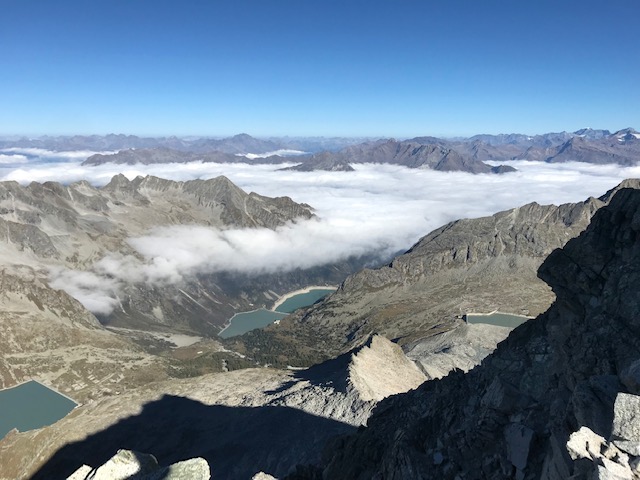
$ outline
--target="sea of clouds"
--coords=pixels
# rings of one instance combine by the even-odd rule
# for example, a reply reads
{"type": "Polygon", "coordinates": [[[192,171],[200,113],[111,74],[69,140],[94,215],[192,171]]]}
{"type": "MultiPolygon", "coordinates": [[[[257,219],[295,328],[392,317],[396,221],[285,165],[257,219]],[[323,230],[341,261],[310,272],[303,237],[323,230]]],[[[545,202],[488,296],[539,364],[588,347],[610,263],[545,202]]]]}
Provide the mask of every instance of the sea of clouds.
{"type": "Polygon", "coordinates": [[[559,164],[524,161],[505,162],[518,169],[516,173],[475,175],[461,172],[440,172],[389,165],[355,164],[356,172],[309,172],[279,171],[284,165],[217,164],[196,162],[187,164],[80,166],[81,162],[92,152],[29,152],[13,149],[0,154],[0,180],[12,180],[25,184],[32,182],[57,181],[64,183],[86,180],[97,186],[105,185],[115,174],[121,173],[131,179],[139,175],[150,175],[182,181],[224,175],[241,188],[268,196],[286,196],[314,207],[318,219],[292,222],[275,230],[263,229],[222,229],[194,226],[174,226],[154,229],[144,236],[129,239],[129,243],[142,255],[143,261],[115,253],[100,260],[89,271],[81,272],[59,269],[52,271],[51,284],[57,288],[63,288],[96,313],[109,313],[118,303],[118,294],[124,284],[140,282],[153,283],[175,283],[195,274],[220,271],[235,271],[249,274],[293,270],[341,261],[352,255],[379,254],[381,258],[409,248],[423,235],[453,219],[479,217],[535,201],[542,204],[583,201],[590,196],[600,196],[626,178],[640,177],[640,167],[621,167],[617,165],[594,165],[576,162],[559,164]],[[7,157],[15,157],[13,164],[7,157]]]}

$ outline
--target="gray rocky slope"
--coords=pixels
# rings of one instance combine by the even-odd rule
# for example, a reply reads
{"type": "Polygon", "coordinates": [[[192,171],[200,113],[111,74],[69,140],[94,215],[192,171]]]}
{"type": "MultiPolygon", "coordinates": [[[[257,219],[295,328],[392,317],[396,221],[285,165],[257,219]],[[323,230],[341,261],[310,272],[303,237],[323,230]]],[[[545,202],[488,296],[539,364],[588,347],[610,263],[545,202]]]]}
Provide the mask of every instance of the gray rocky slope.
{"type": "Polygon", "coordinates": [[[94,316],[77,301],[63,291],[53,289],[40,279],[36,270],[27,266],[16,267],[4,266],[0,272],[0,388],[6,388],[30,379],[35,379],[68,395],[78,402],[113,394],[148,382],[167,379],[166,368],[162,359],[149,354],[125,336],[113,334],[101,326],[94,316]]]}
{"type": "Polygon", "coordinates": [[[597,479],[640,478],[640,395],[640,293],[640,191],[625,188],[615,195],[608,206],[599,210],[587,230],[548,257],[540,268],[539,274],[553,289],[558,298],[547,312],[515,329],[481,365],[466,374],[455,372],[441,380],[427,382],[414,391],[386,399],[379,404],[365,429],[331,443],[325,452],[322,467],[316,471],[302,470],[295,478],[403,479],[407,478],[460,479],[597,479]]]}
{"type": "Polygon", "coordinates": [[[214,478],[248,478],[261,471],[280,476],[285,475],[294,464],[320,461],[321,446],[333,435],[350,432],[365,423],[376,403],[385,397],[417,387],[426,379],[416,366],[405,357],[400,347],[381,337],[372,337],[367,342],[348,354],[304,371],[288,372],[269,369],[250,369],[189,379],[150,383],[118,395],[87,403],[56,424],[36,431],[8,434],[0,443],[0,478],[65,478],[86,464],[89,469],[100,467],[121,448],[153,454],[163,466],[196,456],[203,457],[211,466],[214,478]]]}
{"type": "MultiPolygon", "coordinates": [[[[487,313],[495,310],[534,316],[546,310],[555,298],[553,292],[535,273],[547,256],[586,228],[593,214],[612,197],[610,193],[598,199],[593,198],[574,204],[544,206],[534,203],[481,218],[460,220],[448,224],[423,237],[406,253],[397,257],[388,265],[375,269],[365,269],[347,278],[336,292],[308,310],[295,314],[264,330],[251,332],[231,342],[233,348],[272,363],[318,361],[348,350],[372,333],[382,334],[410,347],[412,342],[461,327],[461,316],[469,312],[487,313]]],[[[640,184],[638,180],[626,180],[621,186],[637,188],[640,184]]]]}

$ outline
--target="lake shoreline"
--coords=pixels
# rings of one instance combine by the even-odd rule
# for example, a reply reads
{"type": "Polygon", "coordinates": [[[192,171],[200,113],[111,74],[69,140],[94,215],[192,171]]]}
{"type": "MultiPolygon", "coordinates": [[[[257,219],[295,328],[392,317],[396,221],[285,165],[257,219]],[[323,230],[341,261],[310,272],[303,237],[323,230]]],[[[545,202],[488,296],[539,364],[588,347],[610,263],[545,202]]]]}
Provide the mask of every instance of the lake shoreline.
{"type": "Polygon", "coordinates": [[[331,289],[336,290],[339,288],[337,286],[327,285],[322,286],[320,285],[313,286],[309,286],[302,289],[297,290],[289,292],[278,298],[270,310],[275,312],[277,308],[281,305],[287,300],[297,295],[309,293],[314,290],[327,290],[331,289]]]}
{"type": "Polygon", "coordinates": [[[25,380],[15,385],[7,387],[0,389],[0,392],[2,392],[16,388],[20,387],[31,382],[36,383],[61,396],[72,402],[77,406],[73,408],[81,407],[81,403],[80,403],[67,395],[59,391],[53,387],[45,384],[38,380],[31,378],[32,379],[25,380]]]}

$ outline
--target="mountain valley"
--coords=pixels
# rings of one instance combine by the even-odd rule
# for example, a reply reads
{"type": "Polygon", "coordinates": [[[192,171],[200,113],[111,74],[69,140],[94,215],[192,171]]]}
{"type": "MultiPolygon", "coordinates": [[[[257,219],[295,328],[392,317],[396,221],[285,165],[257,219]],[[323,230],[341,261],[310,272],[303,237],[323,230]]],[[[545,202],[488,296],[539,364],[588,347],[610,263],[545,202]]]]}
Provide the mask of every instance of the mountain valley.
{"type": "MultiPolygon", "coordinates": [[[[577,266],[609,248],[604,240],[583,247],[578,240],[609,228],[615,245],[601,268],[615,276],[618,254],[628,259],[627,246],[640,180],[629,179],[598,198],[556,206],[531,203],[488,216],[452,221],[421,238],[407,251],[382,264],[380,255],[354,255],[339,261],[305,267],[267,269],[253,265],[254,249],[276,232],[321,221],[313,206],[284,197],[269,197],[243,191],[223,175],[209,180],[173,181],[149,175],[130,179],[119,173],[101,188],[86,182],[0,183],[1,296],[0,389],[34,378],[81,403],[70,415],[50,426],[27,432],[10,432],[0,443],[0,478],[65,478],[84,465],[96,469],[121,449],[154,454],[162,466],[199,456],[224,478],[250,478],[262,471],[281,478],[467,478],[474,465],[484,465],[479,478],[539,478],[565,478],[563,471],[587,472],[587,463],[574,464],[548,449],[548,429],[555,431],[554,448],[562,450],[581,423],[606,442],[613,438],[605,424],[614,408],[615,391],[628,394],[634,390],[609,377],[628,371],[635,346],[620,347],[619,366],[596,369],[601,377],[588,380],[590,390],[566,393],[589,372],[574,366],[566,385],[556,377],[542,379],[541,368],[556,373],[567,365],[547,346],[570,336],[565,330],[555,341],[543,329],[558,331],[557,318],[596,308],[567,279],[573,275],[594,299],[598,294],[590,285],[597,267],[582,267],[556,281],[548,275],[563,261],[558,249],[568,247],[577,266]],[[337,291],[311,307],[303,308],[265,328],[224,340],[216,336],[235,313],[272,305],[285,293],[312,285],[340,285],[337,291]],[[464,322],[467,314],[495,311],[532,318],[516,329],[464,322]],[[569,430],[558,427],[556,407],[542,398],[550,392],[576,405],[567,415],[569,430]],[[232,253],[243,247],[241,232],[250,232],[254,243],[243,252],[249,260],[240,266],[231,262],[232,253]],[[432,429],[448,430],[447,421],[456,428],[432,446],[422,432],[432,429]],[[452,445],[464,445],[471,452],[468,458],[452,452],[452,445]],[[516,433],[526,438],[516,446],[532,454],[514,454],[516,433]],[[470,404],[452,400],[455,391],[465,392],[470,404]],[[599,397],[592,405],[580,404],[583,395],[599,397]],[[477,418],[488,419],[488,426],[472,427],[477,418]],[[531,411],[546,411],[536,424],[531,411]],[[431,417],[439,409],[447,414],[437,421],[431,417]],[[224,252],[213,258],[208,250],[224,252]]],[[[394,157],[399,168],[478,169],[475,174],[502,173],[499,167],[467,161],[452,149],[426,138],[409,142],[382,141],[311,155],[320,162],[340,158],[346,176],[359,154],[368,164],[394,157]]],[[[154,150],[131,150],[117,155],[156,160],[154,150]]],[[[594,143],[610,134],[602,132],[583,136],[594,143]]],[[[590,343],[593,332],[576,327],[590,343]]],[[[615,296],[608,311],[624,301],[615,296]]]]}

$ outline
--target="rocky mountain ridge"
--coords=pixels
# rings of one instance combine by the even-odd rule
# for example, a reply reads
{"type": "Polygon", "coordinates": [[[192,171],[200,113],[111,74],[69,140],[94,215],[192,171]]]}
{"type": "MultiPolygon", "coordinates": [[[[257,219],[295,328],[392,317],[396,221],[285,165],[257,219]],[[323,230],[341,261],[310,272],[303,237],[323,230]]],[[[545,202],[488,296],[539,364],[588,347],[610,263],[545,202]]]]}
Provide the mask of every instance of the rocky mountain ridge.
{"type": "MultiPolygon", "coordinates": [[[[82,272],[92,269],[97,262],[140,261],[141,256],[131,243],[130,238],[146,235],[155,228],[172,226],[230,228],[276,228],[289,222],[313,218],[311,206],[294,203],[289,197],[271,198],[242,191],[226,178],[177,182],[150,176],[130,180],[118,174],[104,187],[96,188],[85,182],[77,182],[66,186],[55,182],[33,183],[24,187],[15,182],[0,182],[0,223],[4,236],[3,263],[7,265],[32,265],[43,278],[49,275],[48,268],[66,274],[64,269],[76,270],[82,279],[82,272]]],[[[133,282],[124,285],[124,297],[110,320],[120,326],[153,325],[198,332],[211,321],[219,329],[243,301],[247,308],[253,299],[267,303],[274,300],[263,296],[263,291],[254,290],[244,299],[235,289],[247,289],[241,278],[226,283],[214,275],[189,278],[181,285],[166,286],[174,291],[133,282]],[[203,318],[203,309],[211,314],[203,318]],[[169,301],[182,296],[182,301],[169,301]]],[[[311,277],[319,282],[323,274],[319,268],[311,277]]],[[[307,285],[295,285],[297,277],[291,276],[294,288],[307,285]]],[[[282,294],[289,286],[283,281],[282,294]]],[[[92,295],[92,290],[88,285],[86,295],[92,295]]],[[[115,282],[113,273],[108,281],[115,282]]]]}
{"type": "Polygon", "coordinates": [[[405,166],[411,168],[428,168],[439,171],[465,171],[471,173],[504,173],[516,170],[512,167],[493,167],[475,159],[462,155],[455,150],[443,144],[422,144],[410,141],[398,141],[394,139],[384,141],[370,142],[347,147],[337,152],[324,152],[313,155],[298,165],[290,168],[292,170],[306,171],[315,170],[338,170],[347,171],[351,168],[349,164],[366,163],[385,163],[405,166]]]}
{"type": "Polygon", "coordinates": [[[221,354],[223,347],[215,340],[202,341],[197,349],[178,348],[183,342],[194,343],[208,332],[213,338],[235,311],[251,309],[254,302],[272,303],[279,295],[311,283],[338,282],[347,272],[340,269],[357,269],[359,262],[295,272],[290,275],[259,275],[252,277],[223,273],[185,278],[183,282],[155,283],[121,277],[133,266],[134,273],[144,267],[144,258],[130,242],[132,237],[143,236],[156,227],[276,228],[289,222],[313,218],[311,206],[298,204],[286,197],[272,199],[241,190],[224,177],[186,182],[176,182],[153,177],[139,177],[131,181],[119,174],[101,189],[84,182],[63,185],[55,182],[37,183],[22,186],[15,182],[0,182],[0,329],[0,389],[34,378],[80,401],[116,394],[137,386],[175,376],[185,376],[255,364],[238,356],[221,354]],[[111,313],[101,310],[106,295],[117,301],[117,307],[111,313]],[[109,329],[105,329],[93,314],[72,295],[82,299],[109,329]]]}
{"type": "MultiPolygon", "coordinates": [[[[94,402],[43,431],[9,435],[0,444],[0,464],[28,471],[39,469],[35,479],[66,475],[82,464],[101,465],[120,447],[149,452],[170,462],[201,455],[224,477],[247,478],[259,471],[301,479],[340,478],[574,479],[637,478],[640,473],[640,436],[635,419],[640,418],[640,315],[637,285],[640,280],[640,191],[619,187],[601,198],[610,205],[599,207],[586,231],[549,255],[538,272],[552,287],[557,299],[548,311],[514,330],[480,366],[465,374],[455,371],[440,380],[423,383],[414,391],[380,400],[365,428],[353,429],[358,416],[389,384],[389,379],[412,378],[422,381],[416,367],[405,361],[398,346],[376,336],[350,354],[293,374],[261,368],[188,380],[153,383],[120,396],[94,402]],[[41,469],[34,449],[46,456],[54,454],[41,469]],[[279,429],[279,436],[273,436],[274,424],[293,426],[279,429]],[[348,435],[329,440],[333,434],[348,435]],[[318,454],[327,441],[322,458],[318,454]]],[[[547,209],[533,204],[527,214],[540,219],[572,220],[576,224],[590,210],[574,205],[547,209]]],[[[538,245],[540,232],[528,231],[537,242],[502,241],[509,249],[543,253],[547,245],[538,245]]],[[[519,211],[495,215],[492,221],[519,216],[519,211]]],[[[431,274],[444,266],[434,262],[423,263],[431,274]]],[[[447,244],[444,230],[426,244],[432,249],[436,238],[447,244]]]]}
{"type": "Polygon", "coordinates": [[[610,204],[596,213],[591,224],[582,234],[551,254],[540,267],[539,276],[550,284],[558,298],[547,312],[517,328],[481,365],[467,374],[456,372],[441,380],[427,382],[414,391],[386,399],[377,407],[366,428],[332,443],[324,455],[323,466],[316,471],[304,470],[293,478],[383,478],[494,479],[511,478],[574,479],[640,478],[640,432],[636,426],[640,414],[640,367],[640,338],[638,282],[640,278],[640,191],[624,188],[614,196],[610,204]]]}
{"type": "Polygon", "coordinates": [[[282,151],[282,144],[263,142],[243,134],[225,140],[196,143],[190,146],[161,145],[124,149],[115,154],[96,154],[85,160],[84,165],[99,165],[105,163],[130,164],[149,164],[175,162],[182,163],[196,161],[223,163],[261,163],[276,164],[294,161],[302,162],[286,170],[309,171],[319,170],[336,171],[349,171],[353,169],[352,164],[365,163],[385,163],[401,165],[411,168],[429,168],[441,171],[464,171],[472,173],[507,173],[515,170],[511,165],[492,166],[483,162],[489,161],[530,160],[553,162],[575,161],[601,164],[616,163],[623,165],[635,165],[640,159],[640,134],[630,127],[613,133],[606,130],[582,129],[571,133],[563,132],[531,136],[518,134],[500,135],[478,135],[464,139],[442,139],[434,137],[417,137],[406,140],[387,139],[358,143],[352,142],[340,149],[323,149],[310,155],[283,157],[276,154],[257,158],[249,153],[265,153],[282,151]]]}
{"type": "Polygon", "coordinates": [[[590,198],[581,203],[545,206],[534,203],[481,218],[459,220],[446,225],[423,237],[406,253],[397,257],[388,265],[375,269],[365,269],[348,277],[336,292],[317,305],[288,317],[275,325],[229,340],[229,345],[242,353],[272,364],[301,364],[303,359],[319,361],[346,351],[373,332],[398,340],[408,350],[418,340],[462,327],[462,315],[471,312],[487,313],[496,310],[508,313],[534,316],[546,310],[555,297],[546,284],[536,276],[537,269],[548,255],[584,230],[595,212],[609,201],[617,190],[624,187],[640,188],[640,180],[627,180],[599,199],[590,198]]]}
{"type": "Polygon", "coordinates": [[[217,151],[203,152],[184,151],[180,150],[159,147],[157,148],[131,149],[121,150],[114,154],[94,154],[87,158],[82,164],[84,166],[92,166],[101,165],[106,163],[131,165],[140,164],[147,165],[154,164],[200,162],[207,163],[237,163],[268,164],[277,164],[284,163],[291,160],[281,156],[273,155],[264,157],[252,158],[243,155],[217,151]]]}

